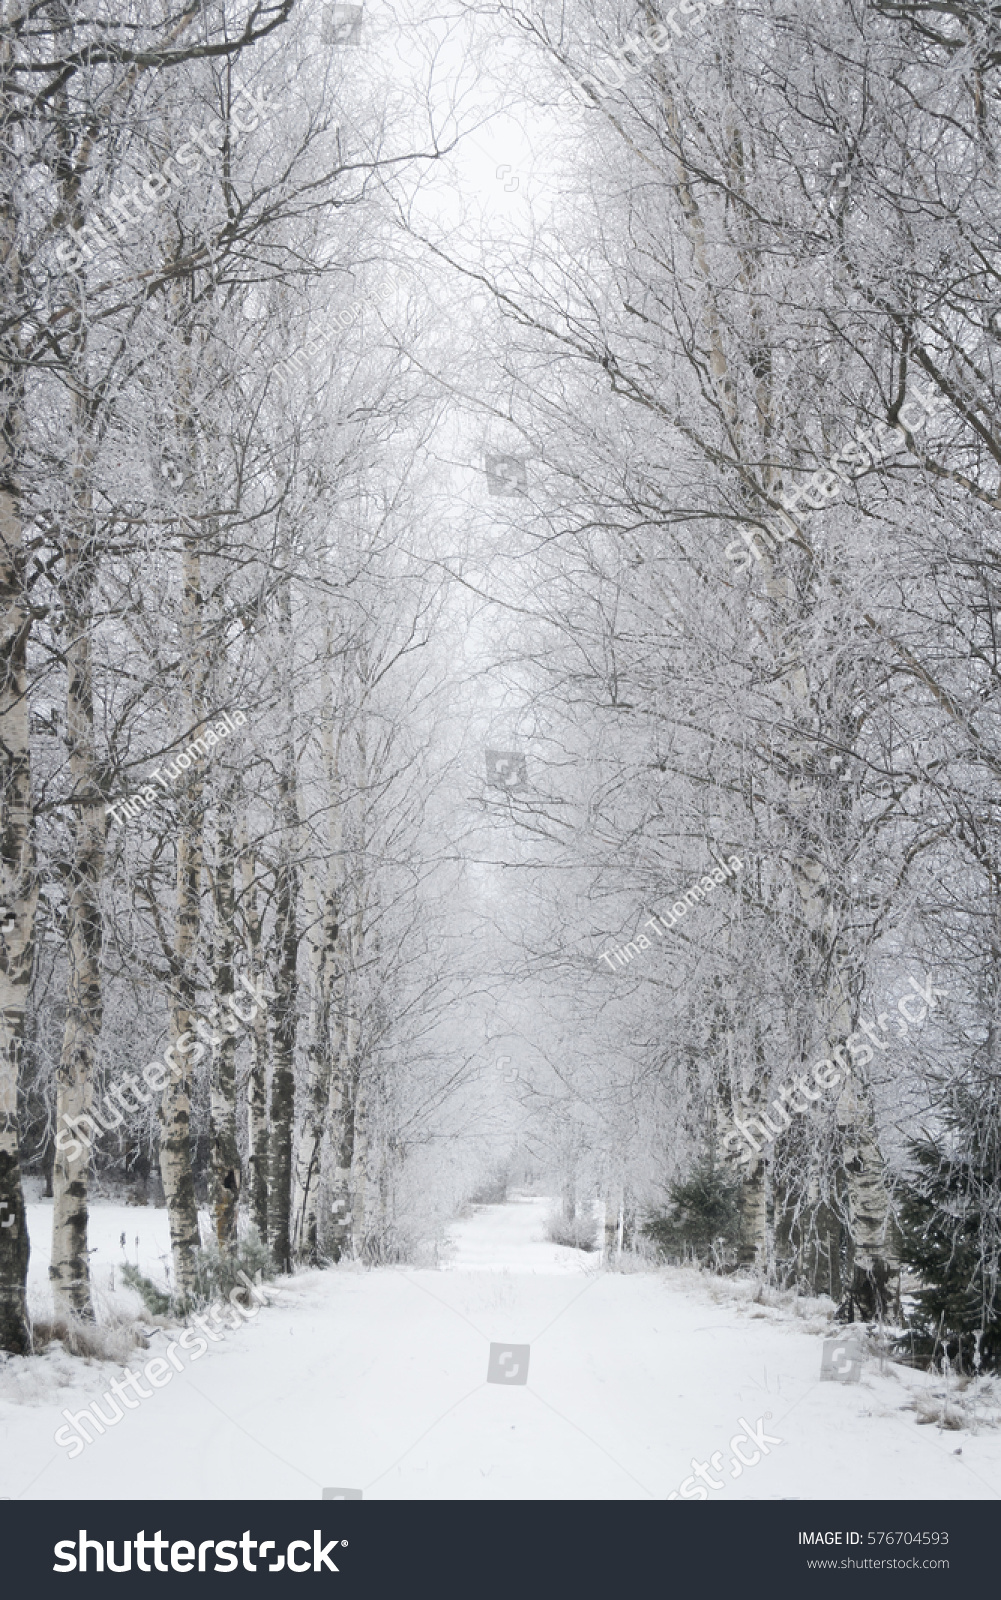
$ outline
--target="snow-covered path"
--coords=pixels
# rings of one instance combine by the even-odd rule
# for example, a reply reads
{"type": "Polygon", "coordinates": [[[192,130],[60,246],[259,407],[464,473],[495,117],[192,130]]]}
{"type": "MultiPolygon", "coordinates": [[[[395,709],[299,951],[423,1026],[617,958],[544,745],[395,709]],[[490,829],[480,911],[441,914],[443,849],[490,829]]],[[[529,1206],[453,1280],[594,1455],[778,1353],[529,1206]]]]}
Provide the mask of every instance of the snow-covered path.
{"type": "MultiPolygon", "coordinates": [[[[505,1206],[486,1207],[452,1229],[454,1249],[442,1271],[350,1268],[302,1274],[258,1317],[171,1379],[73,1460],[52,1440],[66,1406],[75,1412],[107,1390],[117,1368],[55,1356],[6,1368],[0,1388],[0,1495],[30,1498],[319,1498],[323,1487],[361,1489],[367,1499],[664,1498],[716,1453],[712,1498],[997,1498],[1001,1493],[1001,1435],[918,1427],[907,1395],[930,1380],[897,1368],[866,1370],[858,1386],[819,1382],[823,1321],[756,1304],[748,1287],[677,1271],[624,1274],[598,1272],[596,1259],[544,1241],[545,1200],[517,1199],[505,1206]],[[486,1382],[491,1343],[530,1345],[528,1382],[486,1382]],[[731,1441],[742,1430],[742,1420],[783,1441],[734,1477],[731,1441]],[[74,1387],[55,1388],[67,1373],[74,1387]]],[[[99,1261],[116,1246],[121,1228],[154,1246],[165,1213],[98,1206],[94,1222],[99,1261]]],[[[45,1204],[33,1208],[34,1266],[44,1276],[45,1204]]],[[[131,1365],[135,1372],[165,1347],[160,1335],[131,1365]]],[[[520,1352],[500,1370],[519,1378],[520,1352]]]]}

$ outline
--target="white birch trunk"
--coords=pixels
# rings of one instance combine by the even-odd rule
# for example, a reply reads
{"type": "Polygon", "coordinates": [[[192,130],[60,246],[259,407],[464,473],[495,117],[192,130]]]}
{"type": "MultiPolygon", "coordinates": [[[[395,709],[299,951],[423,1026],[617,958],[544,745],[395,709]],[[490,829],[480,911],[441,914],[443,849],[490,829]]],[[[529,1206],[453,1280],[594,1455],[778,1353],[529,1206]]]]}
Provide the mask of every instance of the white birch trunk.
{"type": "Polygon", "coordinates": [[[293,678],[294,658],[291,600],[287,578],[279,586],[280,627],[282,646],[282,669],[283,747],[278,782],[279,857],[275,901],[276,986],[275,1017],[272,1036],[274,1057],[272,1081],[269,1151],[268,1234],[274,1261],[282,1272],[292,1271],[291,1225],[292,1147],[294,1113],[298,983],[297,976],[298,942],[297,919],[299,882],[298,855],[300,832],[298,811],[293,678]]]}
{"type": "MultiPolygon", "coordinates": [[[[174,987],[170,1005],[170,1037],[176,1065],[162,1097],[160,1112],[160,1167],[169,1220],[175,1291],[183,1302],[196,1289],[196,1255],[200,1240],[192,1161],[190,1127],[192,1052],[178,1053],[175,1045],[187,1033],[193,1034],[197,1011],[196,959],[201,919],[201,887],[203,860],[202,774],[197,764],[179,777],[177,792],[177,853],[174,987]]],[[[208,675],[201,622],[203,602],[200,556],[195,537],[185,533],[182,554],[181,656],[184,667],[181,734],[203,721],[208,675]]],[[[196,455],[189,422],[184,417],[179,430],[189,445],[186,485],[193,483],[190,467],[196,455]]]]}
{"type": "Polygon", "coordinates": [[[239,1023],[229,1004],[235,993],[234,959],[235,941],[235,851],[231,808],[233,797],[232,790],[223,798],[222,807],[225,820],[219,825],[214,887],[215,924],[214,945],[215,966],[214,983],[218,1019],[209,1014],[214,1033],[220,1036],[213,1053],[210,1099],[210,1125],[213,1211],[216,1242],[220,1249],[233,1249],[237,1242],[238,1212],[242,1178],[236,1127],[236,1031],[239,1023]]]}
{"type": "MultiPolygon", "coordinates": [[[[93,1077],[103,1011],[101,963],[102,925],[100,890],[104,867],[106,826],[95,747],[91,653],[92,593],[97,561],[88,492],[83,487],[74,514],[80,525],[68,527],[64,542],[64,574],[62,590],[65,617],[67,676],[67,734],[74,813],[72,823],[74,844],[67,909],[68,979],[63,1043],[57,1079],[56,1130],[91,1110],[93,1077]]],[[[57,1147],[53,1176],[52,1251],[49,1272],[56,1309],[93,1320],[88,1261],[88,1199],[89,1147],[78,1140],[67,1140],[57,1147]]],[[[85,421],[79,418],[78,435],[85,421]]]]}
{"type": "Polygon", "coordinates": [[[330,607],[323,591],[324,649],[321,683],[320,745],[327,800],[327,840],[322,892],[320,888],[320,869],[307,873],[306,890],[311,982],[310,1041],[294,1178],[294,1247],[297,1257],[315,1264],[318,1258],[318,1217],[322,1153],[335,1050],[333,1000],[340,948],[338,897],[343,829],[338,780],[338,753],[334,737],[334,696],[330,667],[334,646],[330,607]]]}
{"type": "MultiPolygon", "coordinates": [[[[20,336],[13,330],[5,335],[4,367],[0,374],[0,904],[4,923],[0,936],[0,1349],[26,1355],[31,1345],[25,1297],[29,1250],[21,1176],[17,1121],[19,1080],[27,991],[31,973],[37,889],[33,873],[34,865],[26,659],[30,614],[21,578],[23,534],[18,477],[22,442],[22,384],[17,370],[8,359],[20,336]]],[[[12,298],[20,292],[21,268],[16,239],[17,216],[6,181],[0,189],[0,261],[12,298]]],[[[0,38],[0,58],[5,74],[10,51],[9,41],[0,38]]],[[[0,170],[9,175],[11,157],[5,154],[0,170]]]]}
{"type": "MultiPolygon", "coordinates": [[[[259,1008],[251,1024],[251,1040],[252,1062],[247,1084],[248,1182],[250,1215],[262,1241],[267,1242],[268,1234],[267,1198],[268,1170],[268,1017],[263,1008],[259,1008]]],[[[240,822],[241,879],[248,946],[248,961],[251,972],[262,971],[260,954],[261,930],[255,858],[247,843],[245,822],[240,822]]]]}

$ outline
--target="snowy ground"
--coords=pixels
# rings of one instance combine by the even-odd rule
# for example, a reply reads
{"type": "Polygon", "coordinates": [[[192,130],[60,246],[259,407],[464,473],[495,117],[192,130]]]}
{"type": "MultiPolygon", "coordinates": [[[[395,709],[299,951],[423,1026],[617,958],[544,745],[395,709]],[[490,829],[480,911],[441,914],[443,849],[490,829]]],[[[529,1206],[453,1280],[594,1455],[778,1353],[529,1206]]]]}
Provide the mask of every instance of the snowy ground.
{"type": "MultiPolygon", "coordinates": [[[[442,1270],[342,1268],[296,1276],[274,1304],[144,1400],[74,1460],[52,1440],[66,1406],[75,1411],[100,1397],[120,1368],[49,1353],[31,1362],[10,1360],[0,1372],[0,1496],[32,1499],[319,1498],[324,1487],[363,1489],[366,1499],[663,1499],[715,1452],[722,1486],[710,1499],[832,1498],[991,1499],[1001,1496],[1001,1430],[949,1431],[918,1425],[912,1403],[942,1384],[900,1367],[868,1364],[858,1385],[818,1381],[827,1313],[821,1302],[757,1304],[753,1285],[680,1271],[601,1273],[596,1257],[549,1244],[543,1236],[548,1201],[521,1197],[456,1224],[442,1270]],[[531,1345],[528,1384],[486,1382],[490,1342],[531,1345]],[[760,1418],[780,1444],[734,1479],[730,1439],[760,1418]]],[[[167,1244],[166,1212],[97,1203],[91,1220],[96,1280],[109,1307],[128,1298],[106,1288],[125,1231],[129,1258],[158,1275],[167,1244]]],[[[44,1309],[49,1204],[31,1207],[33,1301],[44,1309]]],[[[130,1363],[134,1371],[165,1347],[160,1334],[130,1363]]]]}

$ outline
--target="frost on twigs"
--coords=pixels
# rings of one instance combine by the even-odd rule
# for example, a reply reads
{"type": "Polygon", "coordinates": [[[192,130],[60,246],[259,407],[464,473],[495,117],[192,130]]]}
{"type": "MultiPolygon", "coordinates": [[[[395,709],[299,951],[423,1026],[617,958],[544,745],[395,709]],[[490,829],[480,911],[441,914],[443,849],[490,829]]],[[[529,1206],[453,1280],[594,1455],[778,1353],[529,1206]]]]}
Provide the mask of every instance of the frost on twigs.
{"type": "Polygon", "coordinates": [[[977,1378],[938,1375],[930,1376],[931,1386],[918,1391],[901,1409],[915,1412],[915,1420],[918,1426],[935,1426],[944,1431],[968,1431],[974,1433],[1001,1428],[1001,1388],[996,1377],[989,1375],[977,1378]]]}

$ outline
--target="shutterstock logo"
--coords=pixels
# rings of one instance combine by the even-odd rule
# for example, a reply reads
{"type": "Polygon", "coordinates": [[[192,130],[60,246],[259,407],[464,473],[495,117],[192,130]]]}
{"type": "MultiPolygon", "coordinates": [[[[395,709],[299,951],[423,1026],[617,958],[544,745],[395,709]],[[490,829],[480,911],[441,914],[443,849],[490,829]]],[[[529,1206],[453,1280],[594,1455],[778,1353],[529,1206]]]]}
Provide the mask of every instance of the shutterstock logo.
{"type": "Polygon", "coordinates": [[[862,1347],[855,1339],[825,1339],[822,1357],[821,1380],[847,1383],[859,1381],[863,1356],[862,1347]]]}
{"type": "Polygon", "coordinates": [[[511,1385],[515,1384],[522,1385],[527,1384],[530,1346],[526,1344],[505,1344],[491,1343],[488,1367],[487,1382],[511,1385]]]}
{"type": "Polygon", "coordinates": [[[88,1537],[87,1530],[81,1529],[77,1538],[57,1541],[53,1552],[57,1559],[51,1570],[58,1573],[88,1572],[88,1556],[93,1560],[92,1571],[105,1572],[105,1549],[107,1553],[107,1570],[114,1573],[131,1571],[133,1548],[136,1555],[136,1569],[140,1572],[233,1572],[241,1565],[236,1553],[238,1547],[242,1554],[242,1568],[247,1571],[340,1572],[329,1554],[339,1546],[347,1546],[348,1541],[335,1538],[322,1545],[323,1533],[314,1529],[312,1544],[304,1539],[291,1540],[284,1554],[276,1553],[266,1566],[258,1567],[253,1556],[262,1562],[269,1553],[278,1552],[275,1540],[256,1541],[246,1529],[240,1539],[204,1540],[197,1544],[187,1540],[167,1541],[159,1530],[149,1539],[141,1529],[133,1541],[123,1540],[121,1561],[117,1561],[116,1540],[99,1541],[88,1537]],[[206,1566],[210,1550],[214,1558],[214,1566],[206,1566]],[[303,1560],[298,1559],[298,1551],[307,1552],[303,1560]],[[153,1556],[153,1566],[145,1558],[151,1552],[153,1556]]]}

